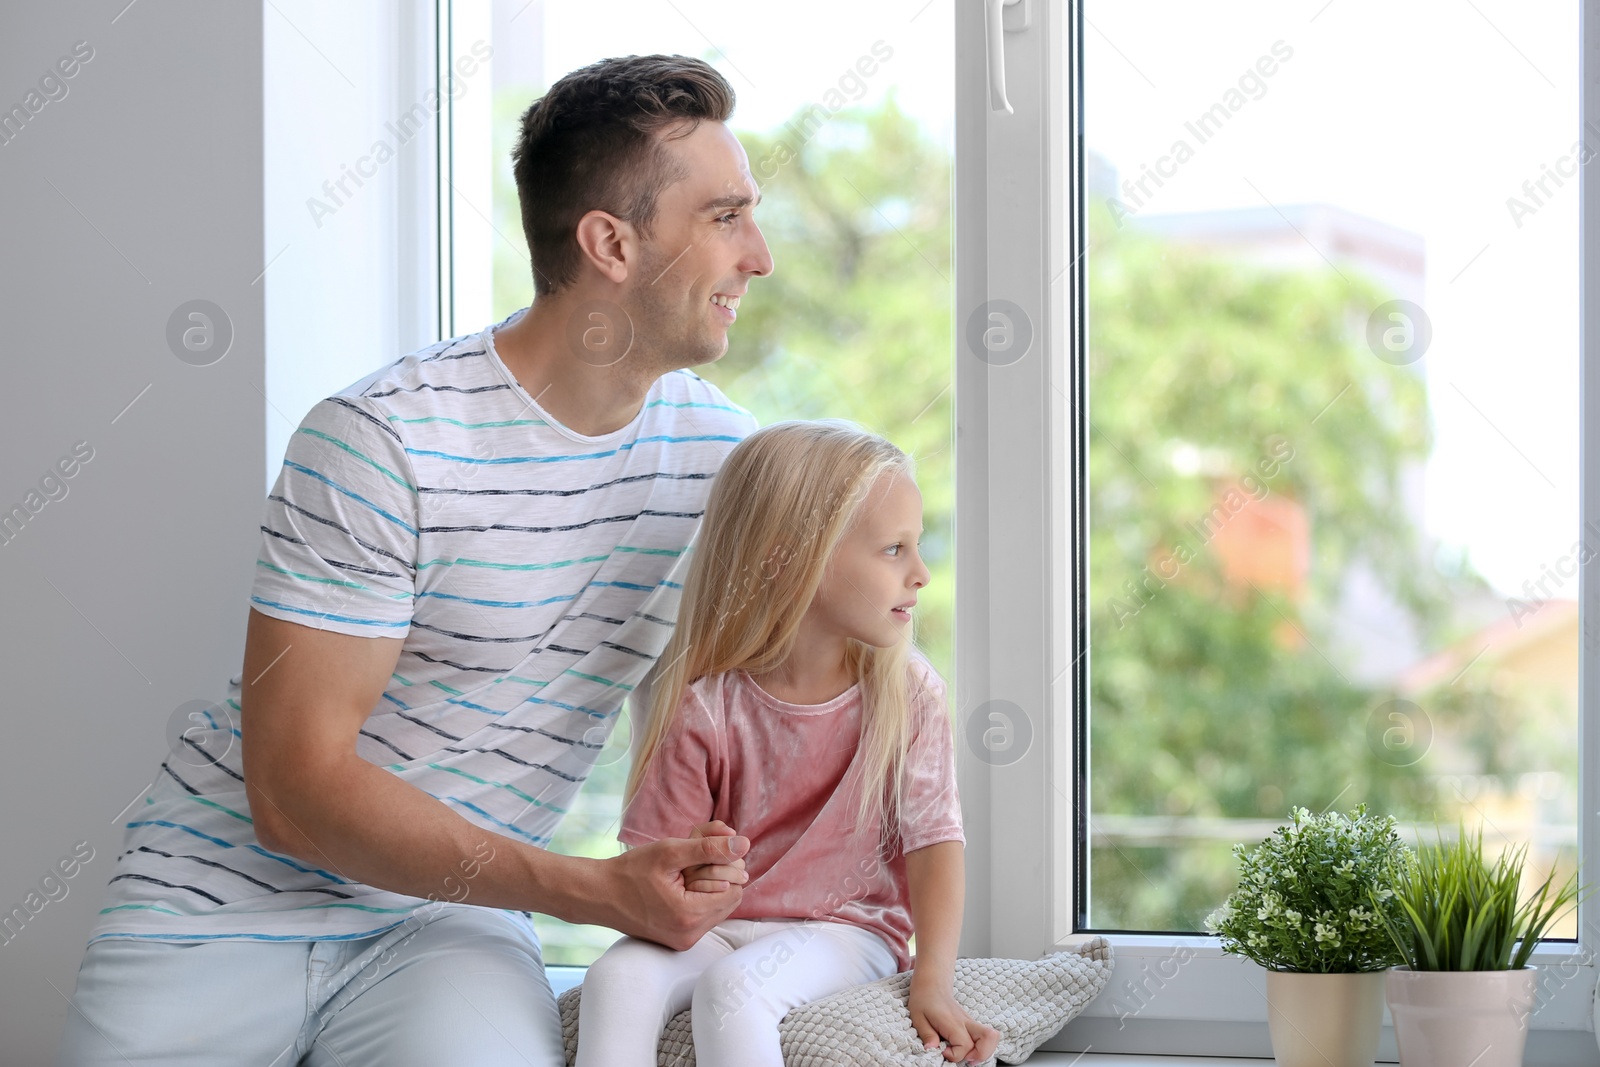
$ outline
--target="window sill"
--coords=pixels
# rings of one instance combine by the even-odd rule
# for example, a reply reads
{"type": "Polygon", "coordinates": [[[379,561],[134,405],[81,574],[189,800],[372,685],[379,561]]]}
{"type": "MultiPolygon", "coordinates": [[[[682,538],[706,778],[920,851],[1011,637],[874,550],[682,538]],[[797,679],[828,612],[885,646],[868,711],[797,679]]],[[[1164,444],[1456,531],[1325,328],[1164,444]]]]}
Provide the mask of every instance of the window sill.
{"type": "Polygon", "coordinates": [[[1026,1061],[1029,1067],[1043,1067],[1072,1064],[1081,1067],[1163,1067],[1185,1064],[1203,1064],[1207,1067],[1262,1067],[1266,1064],[1277,1062],[1259,1059],[1219,1058],[1196,1056],[1158,1056],[1123,1054],[1102,1054],[1037,1052],[1026,1061]]]}

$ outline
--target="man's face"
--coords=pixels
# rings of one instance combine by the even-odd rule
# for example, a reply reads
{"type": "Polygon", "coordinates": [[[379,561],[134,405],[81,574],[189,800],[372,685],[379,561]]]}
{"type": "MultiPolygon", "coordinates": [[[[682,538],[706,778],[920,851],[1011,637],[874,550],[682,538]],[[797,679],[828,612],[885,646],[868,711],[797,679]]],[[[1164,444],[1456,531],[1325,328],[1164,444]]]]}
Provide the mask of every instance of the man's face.
{"type": "Polygon", "coordinates": [[[729,328],[737,318],[736,307],[752,277],[772,273],[772,257],[752,214],[760,196],[742,146],[723,123],[703,121],[687,136],[663,142],[688,173],[658,197],[652,238],[644,243],[641,269],[627,282],[628,311],[634,319],[634,336],[663,362],[679,368],[718,360],[727,350],[729,328]]]}

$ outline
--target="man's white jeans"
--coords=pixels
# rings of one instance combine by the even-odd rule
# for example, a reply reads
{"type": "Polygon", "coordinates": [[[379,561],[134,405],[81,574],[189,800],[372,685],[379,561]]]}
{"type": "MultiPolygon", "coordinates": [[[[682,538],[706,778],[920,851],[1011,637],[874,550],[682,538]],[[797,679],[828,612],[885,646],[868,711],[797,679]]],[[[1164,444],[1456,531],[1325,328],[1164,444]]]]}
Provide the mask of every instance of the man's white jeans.
{"type": "Polygon", "coordinates": [[[383,934],[354,941],[287,942],[219,941],[188,944],[108,939],[91,944],[83,962],[58,1061],[60,1067],[95,1067],[130,1064],[169,1067],[384,1067],[560,1067],[564,1062],[559,1018],[534,931],[523,915],[466,905],[445,904],[423,912],[426,922],[413,920],[383,934]]]}
{"type": "Polygon", "coordinates": [[[802,920],[726,920],[684,953],[625,936],[587,970],[580,1004],[577,1067],[655,1067],[661,1030],[674,1015],[692,1006],[696,1062],[701,1067],[782,1067],[777,1024],[791,1008],[897,972],[897,960],[883,939],[872,932],[842,923],[802,920]]]}

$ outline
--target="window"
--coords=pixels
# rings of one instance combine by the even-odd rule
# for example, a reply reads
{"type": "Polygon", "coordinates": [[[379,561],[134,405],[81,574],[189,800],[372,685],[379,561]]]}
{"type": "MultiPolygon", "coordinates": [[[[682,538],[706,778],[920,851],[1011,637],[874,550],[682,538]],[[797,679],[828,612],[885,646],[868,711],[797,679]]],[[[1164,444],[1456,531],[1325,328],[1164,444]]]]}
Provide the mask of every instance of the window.
{"type": "Polygon", "coordinates": [[[1232,843],[1260,839],[1296,804],[1314,809],[1365,802],[1430,839],[1434,822],[1480,826],[1492,845],[1530,845],[1529,879],[1572,866],[1577,841],[1578,567],[1600,547],[1578,524],[1577,192],[1575,8],[1536,14],[1531,9],[1383,10],[1357,0],[1310,15],[1266,5],[1086,4],[1083,64],[1087,298],[1089,799],[1086,928],[1196,932],[1233,880],[1232,843]],[[1495,149],[1468,164],[1462,149],[1492,132],[1495,149]],[[1352,79],[1348,57],[1360,52],[1371,75],[1352,79]],[[1154,15],[1164,33],[1140,32],[1154,15]]]}
{"type": "MultiPolygon", "coordinates": [[[[1567,871],[1593,836],[1594,787],[1579,774],[1581,707],[1578,601],[1600,538],[1581,523],[1579,184],[1600,137],[1580,126],[1576,4],[1535,11],[1491,4],[1403,13],[1358,2],[1201,6],[1170,3],[1050,5],[1025,1],[957,12],[958,552],[958,654],[971,753],[961,782],[975,841],[967,931],[984,952],[1028,956],[1087,932],[1108,931],[1122,959],[1113,987],[1056,1044],[1063,1049],[1265,1054],[1264,1005],[1252,968],[1222,956],[1201,923],[1231,887],[1231,843],[1258,841],[1296,805],[1350,807],[1362,799],[1413,828],[1481,824],[1491,845],[1528,843],[1535,867],[1567,871]],[[985,52],[988,7],[999,9],[1002,65],[985,52]]],[[[1594,986],[1592,922],[1573,922],[1545,947],[1538,1030],[1583,1028],[1594,986]]]]}
{"type": "MultiPolygon", "coordinates": [[[[919,640],[946,678],[953,674],[952,263],[953,42],[950,0],[873,9],[837,0],[809,6],[803,16],[759,6],[730,19],[725,5],[606,0],[579,5],[497,0],[490,5],[440,4],[452,67],[481,40],[492,42],[492,59],[458,91],[447,116],[454,125],[441,213],[450,236],[444,300],[455,334],[499,320],[526,305],[533,294],[509,156],[520,114],[557,78],[588,63],[619,54],[677,53],[704,58],[729,79],[739,100],[732,120],[765,196],[756,216],[775,257],[773,277],[754,280],[722,361],[696,370],[766,423],[786,418],[845,417],[883,434],[914,455],[925,503],[924,552],[933,575],[919,622],[919,640]]],[[[558,851],[597,856],[614,855],[630,732],[626,714],[552,846],[558,851]]],[[[616,938],[615,932],[537,918],[549,963],[585,965],[616,938]]]]}
{"type": "MultiPolygon", "coordinates": [[[[1295,805],[1347,807],[1364,800],[1415,827],[1480,821],[1490,842],[1527,842],[1537,866],[1581,864],[1591,885],[1599,791],[1593,672],[1580,674],[1579,603],[1592,602],[1600,528],[1576,458],[1600,444],[1586,425],[1578,357],[1587,292],[1577,267],[1595,232],[1577,213],[1600,133],[1582,125],[1578,5],[1533,10],[1484,0],[1457,10],[1380,10],[1367,0],[1199,7],[1171,1],[811,6],[804,18],[619,0],[574,7],[515,0],[472,9],[441,0],[445,63],[489,40],[494,57],[447,109],[441,161],[441,318],[456,333],[511,314],[530,294],[508,156],[515,118],[556,76],[606,55],[673,50],[712,61],[741,95],[734,121],[766,195],[760,216],[778,271],[754,286],[725,358],[704,372],[763,420],[844,414],[887,434],[917,453],[935,575],[921,637],[953,690],[970,870],[963,953],[1031,957],[1086,933],[1108,930],[1122,961],[1113,988],[1053,1043],[1061,1049],[1263,1055],[1267,1047],[1258,975],[1198,931],[1231,884],[1230,844],[1260,839],[1295,805]]],[[[1589,1017],[1598,902],[1538,953],[1544,969],[1530,1058],[1576,1055],[1589,1017]]],[[[613,852],[626,725],[556,847],[596,855],[613,852]]],[[[585,964],[613,935],[543,923],[551,962],[585,964]]]]}

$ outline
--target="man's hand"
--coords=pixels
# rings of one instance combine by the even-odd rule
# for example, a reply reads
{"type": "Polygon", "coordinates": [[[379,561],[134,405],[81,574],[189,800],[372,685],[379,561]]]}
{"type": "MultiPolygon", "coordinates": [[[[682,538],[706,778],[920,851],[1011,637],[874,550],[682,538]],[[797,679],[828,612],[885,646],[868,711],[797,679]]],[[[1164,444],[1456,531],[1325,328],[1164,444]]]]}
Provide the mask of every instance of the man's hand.
{"type": "Polygon", "coordinates": [[[606,913],[585,921],[603,924],[625,934],[653,941],[678,951],[686,950],[736,909],[742,897],[742,888],[736,884],[718,892],[690,891],[685,878],[686,871],[707,868],[742,873],[742,857],[749,849],[748,839],[718,832],[704,833],[688,839],[665,839],[638,846],[612,859],[599,861],[606,869],[605,891],[596,902],[606,913]]]}
{"type": "MultiPolygon", "coordinates": [[[[742,885],[748,882],[748,875],[745,870],[745,862],[741,857],[730,864],[701,864],[685,869],[683,875],[686,887],[690,892],[721,892],[736,884],[742,885]]],[[[725,837],[735,837],[737,832],[720,819],[694,826],[690,834],[691,839],[714,836],[725,837]]]]}
{"type": "Polygon", "coordinates": [[[925,1049],[935,1049],[945,1042],[944,1057],[948,1062],[982,1063],[994,1056],[1000,1036],[996,1029],[974,1021],[955,999],[948,987],[936,988],[929,984],[919,985],[914,976],[908,999],[908,1006],[914,1027],[925,1049]]]}

